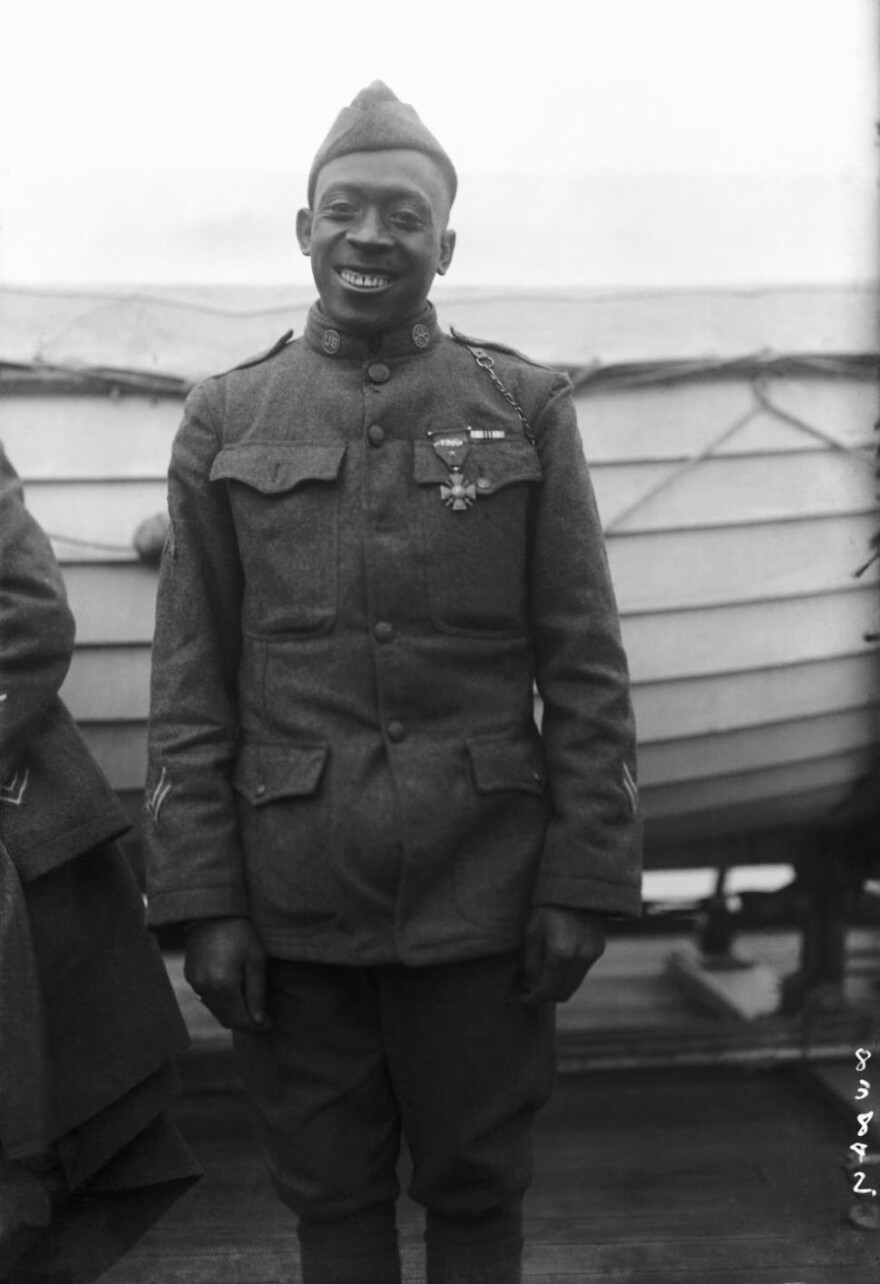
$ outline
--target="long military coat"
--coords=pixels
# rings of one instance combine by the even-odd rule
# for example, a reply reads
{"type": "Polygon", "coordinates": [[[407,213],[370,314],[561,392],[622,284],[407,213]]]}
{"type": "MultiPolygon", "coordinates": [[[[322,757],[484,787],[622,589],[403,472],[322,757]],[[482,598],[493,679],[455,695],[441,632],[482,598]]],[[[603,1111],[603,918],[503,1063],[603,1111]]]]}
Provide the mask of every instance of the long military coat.
{"type": "Polygon", "coordinates": [[[58,693],[69,667],[74,643],[74,622],[50,541],[27,509],[17,474],[0,446],[0,1151],[7,1160],[33,1156],[55,1143],[70,1188],[120,1189],[189,1177],[200,1171],[165,1111],[179,1088],[171,1058],[187,1049],[188,1036],[156,944],[145,929],[142,898],[122,851],[111,841],[131,827],[128,816],[89,751],[58,693]]]}
{"type": "Polygon", "coordinates": [[[13,467],[0,446],[0,628],[0,837],[23,880],[34,878],[131,828],[128,816],[88,752],[76,726],[58,694],[70,664],[76,628],[50,542],[24,505],[22,487],[13,467]]]}
{"type": "Polygon", "coordinates": [[[464,344],[440,332],[432,307],[417,322],[374,338],[340,332],[314,307],[304,337],[194,389],[173,449],[169,480],[170,533],[160,572],[153,666],[148,823],[150,912],[153,922],[251,915],[270,954],[341,963],[428,963],[501,952],[518,944],[530,905],[549,904],[613,913],[637,913],[639,845],[633,727],[626,665],[598,518],[565,376],[493,347],[496,373],[525,414],[531,431],[464,344]],[[541,735],[533,717],[535,682],[544,701],[541,735]]]}

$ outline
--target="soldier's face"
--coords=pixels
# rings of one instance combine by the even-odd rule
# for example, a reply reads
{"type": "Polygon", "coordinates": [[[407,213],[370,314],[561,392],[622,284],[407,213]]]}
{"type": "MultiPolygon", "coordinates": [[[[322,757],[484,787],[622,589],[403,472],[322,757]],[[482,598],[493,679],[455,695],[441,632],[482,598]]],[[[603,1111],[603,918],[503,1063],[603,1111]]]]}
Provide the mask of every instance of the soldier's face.
{"type": "Polygon", "coordinates": [[[341,327],[362,332],[377,332],[405,322],[423,310],[434,276],[446,272],[452,257],[456,235],[446,227],[449,210],[448,191],[440,168],[426,155],[417,151],[391,150],[382,152],[361,152],[336,158],[323,167],[318,176],[312,209],[298,212],[297,233],[302,252],[310,256],[313,275],[325,313],[341,327]]]}

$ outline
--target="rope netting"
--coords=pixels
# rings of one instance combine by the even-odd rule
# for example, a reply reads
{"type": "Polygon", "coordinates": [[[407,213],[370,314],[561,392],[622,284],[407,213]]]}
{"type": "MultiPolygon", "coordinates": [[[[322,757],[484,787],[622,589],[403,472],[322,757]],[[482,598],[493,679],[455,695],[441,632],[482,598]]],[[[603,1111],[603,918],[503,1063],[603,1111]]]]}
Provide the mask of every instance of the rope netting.
{"type": "MultiPolygon", "coordinates": [[[[613,535],[631,517],[662,492],[669,490],[761,415],[769,415],[822,443],[829,451],[842,452],[874,469],[880,481],[880,446],[871,452],[838,439],[833,433],[790,412],[773,399],[772,386],[775,379],[804,377],[831,380],[875,379],[878,359],[869,353],[834,354],[778,353],[764,349],[733,358],[633,363],[603,363],[597,360],[585,366],[555,365],[569,376],[576,393],[621,392],[663,388],[730,379],[747,380],[753,402],[746,411],[714,433],[712,437],[605,522],[605,534],[613,535]]],[[[32,388],[39,385],[56,392],[101,393],[115,398],[126,394],[184,399],[198,380],[133,369],[77,366],[42,362],[0,362],[0,387],[23,381],[32,388]]],[[[132,546],[79,538],[58,532],[47,532],[56,543],[118,555],[131,554],[132,546]]],[[[880,558],[880,530],[871,541],[872,555],[854,574],[859,578],[880,558]]]]}

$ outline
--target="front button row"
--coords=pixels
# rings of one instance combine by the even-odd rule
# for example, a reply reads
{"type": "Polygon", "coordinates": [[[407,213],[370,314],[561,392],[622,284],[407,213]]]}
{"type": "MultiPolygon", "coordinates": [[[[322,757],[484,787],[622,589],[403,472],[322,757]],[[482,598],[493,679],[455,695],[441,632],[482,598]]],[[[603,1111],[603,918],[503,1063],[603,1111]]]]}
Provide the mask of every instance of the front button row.
{"type": "Polygon", "coordinates": [[[370,442],[374,445],[379,445],[383,443],[386,435],[384,430],[379,424],[373,424],[368,428],[367,435],[370,442]]]}
{"type": "Polygon", "coordinates": [[[397,720],[391,720],[387,725],[387,733],[389,740],[395,743],[400,743],[405,738],[405,728],[403,723],[397,720]]]}
{"type": "Polygon", "coordinates": [[[381,362],[375,362],[370,365],[367,370],[368,376],[372,382],[379,384],[385,383],[390,378],[391,372],[388,366],[381,362]]]}

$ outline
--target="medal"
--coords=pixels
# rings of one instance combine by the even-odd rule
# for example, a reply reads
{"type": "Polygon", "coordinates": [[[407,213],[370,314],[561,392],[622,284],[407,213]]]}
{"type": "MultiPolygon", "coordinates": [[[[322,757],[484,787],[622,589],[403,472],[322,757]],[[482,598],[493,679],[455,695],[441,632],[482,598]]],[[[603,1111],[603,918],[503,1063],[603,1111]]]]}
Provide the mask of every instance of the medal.
{"type": "Polygon", "coordinates": [[[448,481],[440,485],[440,495],[443,502],[454,511],[465,511],[476,499],[476,487],[465,480],[462,469],[470,450],[470,439],[467,431],[429,433],[434,451],[443,461],[450,470],[448,481]]]}
{"type": "Polygon", "coordinates": [[[440,493],[442,501],[454,511],[464,511],[474,502],[477,493],[475,485],[468,483],[460,472],[451,471],[447,484],[440,484],[440,493]]]}
{"type": "Polygon", "coordinates": [[[459,471],[465,460],[470,450],[470,440],[467,432],[452,431],[430,434],[432,446],[435,452],[452,471],[459,471]]]}
{"type": "MultiPolygon", "coordinates": [[[[465,511],[475,500],[478,492],[476,486],[465,479],[463,468],[473,442],[504,440],[507,436],[505,428],[475,429],[469,425],[463,430],[428,430],[427,434],[436,453],[450,470],[448,481],[439,486],[442,502],[454,511],[465,511]]],[[[486,486],[485,482],[481,480],[480,485],[486,486]]]]}

